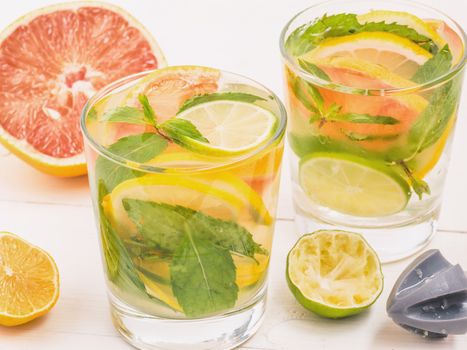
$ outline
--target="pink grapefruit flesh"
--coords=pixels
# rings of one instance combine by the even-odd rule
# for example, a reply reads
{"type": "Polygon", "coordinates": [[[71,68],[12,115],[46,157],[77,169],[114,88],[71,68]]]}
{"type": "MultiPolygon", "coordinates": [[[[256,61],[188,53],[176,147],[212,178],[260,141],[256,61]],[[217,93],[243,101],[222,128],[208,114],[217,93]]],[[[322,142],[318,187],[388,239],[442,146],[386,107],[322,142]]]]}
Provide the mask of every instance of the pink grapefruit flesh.
{"type": "Polygon", "coordinates": [[[79,125],[80,114],[86,102],[95,92],[109,83],[126,75],[165,66],[165,60],[156,42],[140,24],[121,9],[112,5],[95,2],[72,2],[35,11],[21,18],[0,33],[0,141],[14,153],[43,172],[61,176],[73,176],[85,173],[82,138],[79,125]]]}

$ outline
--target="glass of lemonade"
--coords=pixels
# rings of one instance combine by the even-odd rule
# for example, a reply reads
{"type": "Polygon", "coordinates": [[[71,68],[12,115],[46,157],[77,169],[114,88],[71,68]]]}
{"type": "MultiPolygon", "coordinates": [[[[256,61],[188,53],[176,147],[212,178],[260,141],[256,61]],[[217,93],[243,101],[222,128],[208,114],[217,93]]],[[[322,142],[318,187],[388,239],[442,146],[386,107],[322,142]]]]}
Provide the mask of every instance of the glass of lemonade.
{"type": "Polygon", "coordinates": [[[134,75],[116,82],[97,93],[87,104],[82,114],[82,128],[85,138],[90,184],[97,221],[113,319],[116,328],[133,346],[146,349],[230,349],[246,340],[258,329],[264,311],[266,292],[266,279],[271,250],[286,119],[285,109],[273,92],[252,80],[233,74],[206,67],[179,66],[134,75]]]}
{"type": "Polygon", "coordinates": [[[422,248],[435,233],[459,103],[465,63],[465,32],[452,19],[429,7],[405,1],[331,1],[311,7],[296,15],[284,28],[280,42],[284,65],[287,106],[289,114],[288,140],[290,148],[294,203],[297,227],[302,234],[318,228],[333,227],[362,232],[378,252],[382,261],[391,261],[407,256],[422,248]]]}

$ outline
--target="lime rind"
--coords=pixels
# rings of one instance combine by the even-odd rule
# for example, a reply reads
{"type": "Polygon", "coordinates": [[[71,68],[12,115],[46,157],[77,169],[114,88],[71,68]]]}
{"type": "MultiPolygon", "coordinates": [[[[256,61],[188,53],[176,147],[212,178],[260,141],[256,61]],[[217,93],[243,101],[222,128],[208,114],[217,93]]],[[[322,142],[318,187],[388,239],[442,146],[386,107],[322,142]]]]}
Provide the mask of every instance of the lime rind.
{"type": "Polygon", "coordinates": [[[345,214],[366,217],[388,216],[399,212],[405,208],[411,196],[410,186],[399,173],[389,168],[385,162],[374,159],[369,160],[361,157],[344,153],[316,152],[301,159],[299,165],[299,181],[300,185],[309,198],[315,202],[345,214]]]}
{"type": "MultiPolygon", "coordinates": [[[[291,291],[299,303],[308,310],[315,313],[320,316],[333,319],[348,317],[363,312],[376,302],[382,292],[384,284],[384,279],[379,258],[374,250],[360,234],[351,232],[336,230],[320,230],[301,237],[290,251],[287,257],[286,268],[286,280],[291,291]],[[370,265],[373,279],[377,285],[370,297],[363,303],[356,303],[346,306],[334,304],[308,296],[304,290],[308,281],[297,281],[297,275],[290,272],[295,266],[297,259],[310,254],[310,250],[306,249],[304,251],[300,249],[308,241],[312,241],[322,236],[327,236],[332,239],[331,244],[327,244],[330,248],[335,241],[335,237],[339,235],[349,237],[350,240],[359,243],[360,251],[366,253],[363,263],[370,265]]],[[[349,270],[355,270],[357,266],[347,263],[349,270]]],[[[329,254],[326,258],[336,258],[335,254],[329,254]]],[[[339,266],[340,260],[333,267],[337,267],[342,269],[342,265],[339,266]]],[[[309,274],[302,274],[301,277],[309,278],[309,274]]],[[[320,263],[324,265],[326,261],[321,262],[322,258],[320,255],[320,263]]],[[[362,278],[367,278],[368,274],[363,274],[362,278]]],[[[321,282],[326,279],[317,278],[321,282]]],[[[345,284],[345,278],[340,282],[345,284]]],[[[353,290],[350,284],[348,290],[353,290]]]]}

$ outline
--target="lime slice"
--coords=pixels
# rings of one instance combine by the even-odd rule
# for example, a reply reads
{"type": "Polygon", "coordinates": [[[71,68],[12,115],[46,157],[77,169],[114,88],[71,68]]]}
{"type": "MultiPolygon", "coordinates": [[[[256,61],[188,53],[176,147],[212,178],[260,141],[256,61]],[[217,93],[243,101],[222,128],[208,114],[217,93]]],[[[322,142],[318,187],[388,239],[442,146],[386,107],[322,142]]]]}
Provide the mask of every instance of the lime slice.
{"type": "Polygon", "coordinates": [[[202,142],[189,138],[184,138],[184,144],[192,150],[207,155],[221,156],[235,155],[243,153],[253,149],[263,144],[269,139],[276,129],[277,122],[277,118],[273,113],[268,110],[251,103],[224,100],[226,101],[215,101],[199,104],[185,110],[178,114],[176,118],[181,118],[189,121],[194,124],[204,137],[208,139],[209,143],[202,142]]]}
{"type": "Polygon", "coordinates": [[[384,163],[342,153],[321,152],[313,154],[300,160],[299,177],[300,186],[312,201],[342,213],[358,216],[371,217],[385,216],[397,213],[405,208],[410,197],[410,187],[399,174],[387,167],[384,163]]]}
{"type": "Polygon", "coordinates": [[[384,22],[388,24],[396,23],[400,25],[404,25],[415,30],[418,33],[429,38],[440,48],[444,46],[446,42],[428,23],[416,16],[406,12],[382,10],[374,10],[365,14],[357,16],[357,19],[360,24],[364,24],[370,22],[378,22],[376,23],[384,22]]]}
{"type": "Polygon", "coordinates": [[[394,73],[407,78],[412,77],[419,67],[432,57],[430,53],[408,39],[399,36],[388,32],[364,32],[340,37],[329,38],[322,41],[318,47],[300,57],[307,61],[318,61],[321,59],[331,57],[352,57],[383,66],[394,73]]]}
{"type": "Polygon", "coordinates": [[[172,174],[152,174],[126,181],[117,186],[103,201],[103,206],[105,211],[112,223],[117,229],[121,236],[126,237],[136,234],[136,227],[129,217],[122,203],[123,199],[136,199],[184,206],[224,220],[234,220],[244,222],[257,222],[270,224],[272,219],[260,197],[243,181],[233,176],[222,176],[218,174],[210,176],[194,176],[190,177],[172,174]]]}
{"type": "Polygon", "coordinates": [[[383,289],[383,277],[379,260],[377,254],[359,234],[350,232],[322,230],[302,236],[290,251],[287,258],[286,277],[289,287],[297,300],[307,309],[323,317],[340,318],[359,313],[369,307],[377,300],[383,289]]]}

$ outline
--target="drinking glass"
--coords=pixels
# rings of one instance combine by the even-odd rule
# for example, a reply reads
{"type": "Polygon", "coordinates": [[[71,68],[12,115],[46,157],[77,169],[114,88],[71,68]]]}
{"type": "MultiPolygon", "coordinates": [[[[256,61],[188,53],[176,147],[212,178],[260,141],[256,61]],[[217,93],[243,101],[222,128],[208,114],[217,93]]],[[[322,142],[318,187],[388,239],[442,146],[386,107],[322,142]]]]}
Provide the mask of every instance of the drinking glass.
{"type": "MultiPolygon", "coordinates": [[[[407,1],[329,1],[311,7],[299,13],[288,22],[281,35],[280,47],[284,65],[286,98],[286,105],[289,114],[288,143],[290,150],[293,196],[297,229],[302,234],[323,228],[330,228],[361,232],[377,251],[382,261],[391,261],[405,257],[423,248],[435,234],[457,115],[466,58],[463,50],[466,37],[461,27],[449,17],[430,7],[407,1]],[[339,14],[364,14],[374,10],[397,11],[396,16],[405,17],[397,12],[407,12],[426,20],[430,27],[450,42],[449,47],[456,61],[445,73],[422,82],[414,77],[414,65],[391,64],[402,56],[382,54],[371,64],[361,63],[356,56],[350,58],[342,43],[345,39],[352,51],[359,44],[342,37],[332,41],[336,46],[339,40],[343,48],[333,54],[330,40],[324,44],[329,56],[315,59],[316,65],[309,64],[306,43],[301,46],[296,45],[310,23],[326,15],[326,21],[339,20],[330,36],[339,36],[339,25],[345,28],[344,18],[330,17],[339,14]],[[314,69],[321,64],[337,64],[324,75],[322,69],[314,69]]],[[[379,38],[394,34],[372,32],[368,29],[357,35],[364,41],[364,36],[374,38],[376,49],[382,50],[386,44],[379,38]]],[[[384,13],[376,22],[384,21],[384,13]]],[[[352,29],[347,35],[351,35],[358,29],[352,29]]]]}
{"type": "MultiPolygon", "coordinates": [[[[148,81],[154,73],[146,72],[124,78],[106,87],[89,100],[82,114],[81,125],[84,136],[90,187],[98,230],[112,316],[115,327],[128,342],[141,349],[223,349],[232,348],[247,340],[258,328],[265,309],[268,268],[272,244],[286,119],[285,109],[273,92],[252,80],[235,74],[211,69],[218,78],[206,86],[220,94],[234,93],[238,96],[257,96],[251,102],[239,102],[239,109],[253,105],[276,118],[275,130],[263,142],[245,153],[233,156],[205,154],[199,149],[194,151],[172,142],[156,157],[140,155],[145,160],[135,161],[132,147],[149,150],[162,139],[150,128],[128,122],[109,122],[108,113],[132,101],[132,91],[148,81]],[[130,140],[138,142],[128,147],[130,140]]],[[[183,83],[152,88],[157,97],[172,89],[162,102],[171,106],[164,118],[174,117],[180,104],[189,100],[183,83]]],[[[220,118],[230,111],[218,108],[211,118],[220,118]]],[[[169,67],[171,78],[177,68],[169,67]]],[[[158,114],[160,106],[152,105],[158,114]]]]}

